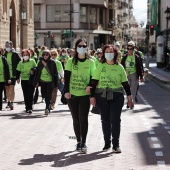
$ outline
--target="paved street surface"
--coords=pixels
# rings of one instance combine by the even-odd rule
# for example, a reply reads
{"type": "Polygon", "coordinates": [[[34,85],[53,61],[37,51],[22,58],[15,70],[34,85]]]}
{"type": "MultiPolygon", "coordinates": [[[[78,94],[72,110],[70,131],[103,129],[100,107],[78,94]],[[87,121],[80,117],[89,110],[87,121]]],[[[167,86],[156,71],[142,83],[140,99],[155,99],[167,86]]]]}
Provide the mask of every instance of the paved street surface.
{"type": "Polygon", "coordinates": [[[87,154],[78,154],[75,150],[75,146],[76,142],[72,126],[72,119],[69,111],[67,105],[62,105],[59,100],[60,98],[60,93],[58,96],[58,102],[57,106],[48,117],[44,116],[45,103],[41,103],[41,97],[39,97],[38,104],[35,105],[33,114],[31,115],[24,113],[24,109],[22,93],[20,85],[16,85],[16,92],[15,109],[11,111],[5,108],[6,104],[4,104],[2,113],[0,115],[0,170],[49,170],[53,169],[72,170],[156,170],[170,170],[170,93],[162,89],[151,81],[149,80],[146,82],[141,84],[138,96],[139,101],[135,106],[134,110],[123,108],[122,117],[122,128],[121,132],[120,145],[122,152],[121,154],[113,154],[111,150],[102,153],[102,149],[104,145],[101,127],[100,116],[90,113],[89,118],[89,128],[87,142],[88,150],[87,154]]]}

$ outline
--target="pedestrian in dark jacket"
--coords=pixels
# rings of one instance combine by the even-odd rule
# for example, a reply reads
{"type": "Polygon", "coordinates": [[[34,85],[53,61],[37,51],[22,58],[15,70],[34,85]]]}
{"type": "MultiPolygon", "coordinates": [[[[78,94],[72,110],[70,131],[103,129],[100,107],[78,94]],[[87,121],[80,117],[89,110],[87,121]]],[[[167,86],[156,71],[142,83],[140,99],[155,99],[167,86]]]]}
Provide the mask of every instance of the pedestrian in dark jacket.
{"type": "Polygon", "coordinates": [[[58,74],[56,64],[54,60],[52,59],[51,58],[51,54],[49,50],[44,50],[42,54],[42,56],[39,61],[38,64],[34,80],[34,86],[36,86],[36,87],[40,85],[42,89],[42,94],[45,98],[46,107],[45,110],[45,115],[48,115],[50,112],[50,102],[53,89],[58,86],[58,74]]]}
{"type": "Polygon", "coordinates": [[[2,96],[5,85],[5,83],[6,81],[9,85],[11,82],[10,77],[9,66],[6,59],[3,55],[5,52],[4,48],[1,46],[0,47],[0,113],[2,110],[2,96]]]}
{"type": "Polygon", "coordinates": [[[6,52],[4,56],[5,56],[9,65],[10,75],[11,79],[11,83],[9,84],[7,81],[5,84],[6,93],[7,97],[8,103],[6,107],[6,108],[10,108],[12,110],[14,109],[14,105],[13,104],[15,96],[15,91],[16,75],[16,69],[18,64],[21,60],[20,56],[13,50],[13,43],[10,41],[6,41],[5,48],[6,52]]]}
{"type": "Polygon", "coordinates": [[[135,45],[133,41],[130,41],[128,44],[127,51],[128,49],[128,53],[125,54],[122,58],[121,63],[125,69],[127,76],[128,80],[131,90],[132,95],[133,97],[133,101],[135,101],[135,98],[138,85],[138,81],[143,81],[143,76],[142,65],[141,61],[140,56],[135,53],[134,48],[135,45]]]}

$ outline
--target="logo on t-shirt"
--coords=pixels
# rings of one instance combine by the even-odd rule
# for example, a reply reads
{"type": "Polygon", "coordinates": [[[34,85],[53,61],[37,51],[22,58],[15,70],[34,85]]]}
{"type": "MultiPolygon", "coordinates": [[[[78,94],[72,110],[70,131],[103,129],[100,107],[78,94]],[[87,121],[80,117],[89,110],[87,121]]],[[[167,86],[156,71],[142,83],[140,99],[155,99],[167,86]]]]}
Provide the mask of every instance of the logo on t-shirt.
{"type": "Polygon", "coordinates": [[[76,65],[74,65],[73,68],[74,70],[78,70],[78,66],[76,65]]]}
{"type": "Polygon", "coordinates": [[[102,72],[106,72],[106,68],[104,66],[101,71],[102,72]]]}

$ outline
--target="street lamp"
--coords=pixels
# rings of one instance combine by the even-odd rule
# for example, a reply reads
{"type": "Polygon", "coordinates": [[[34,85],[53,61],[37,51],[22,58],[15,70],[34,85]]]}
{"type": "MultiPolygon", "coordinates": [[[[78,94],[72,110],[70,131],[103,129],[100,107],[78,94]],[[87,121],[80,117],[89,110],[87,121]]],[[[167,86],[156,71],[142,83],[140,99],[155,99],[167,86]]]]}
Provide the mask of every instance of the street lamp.
{"type": "Polygon", "coordinates": [[[166,46],[168,46],[168,35],[169,37],[168,32],[169,34],[168,25],[168,20],[170,20],[170,7],[167,6],[167,9],[165,10],[166,16],[166,46]]]}

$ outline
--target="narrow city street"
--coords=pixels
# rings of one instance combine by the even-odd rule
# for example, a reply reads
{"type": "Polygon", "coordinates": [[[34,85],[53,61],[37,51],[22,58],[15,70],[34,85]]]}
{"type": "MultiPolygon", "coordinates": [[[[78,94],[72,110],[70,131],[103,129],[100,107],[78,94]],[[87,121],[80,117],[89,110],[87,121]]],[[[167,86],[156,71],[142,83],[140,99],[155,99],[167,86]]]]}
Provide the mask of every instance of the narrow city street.
{"type": "Polygon", "coordinates": [[[60,103],[60,94],[58,94],[58,104],[47,118],[44,114],[45,103],[41,103],[41,97],[39,97],[38,104],[35,105],[33,114],[24,113],[24,107],[22,93],[20,85],[16,85],[16,94],[15,107],[12,112],[5,108],[6,104],[4,104],[2,113],[0,115],[0,147],[1,145],[0,154],[0,170],[48,170],[52,169],[97,170],[145,170],[170,169],[170,147],[169,143],[170,139],[170,93],[161,88],[148,79],[146,82],[140,84],[138,96],[138,102],[133,110],[126,109],[126,103],[123,109],[122,116],[122,122],[120,144],[122,152],[121,154],[113,154],[111,148],[108,152],[103,152],[102,149],[104,145],[101,126],[100,116],[90,113],[89,116],[89,128],[87,142],[88,150],[87,154],[80,154],[75,151],[76,140],[73,130],[71,116],[67,106],[60,103]]]}

